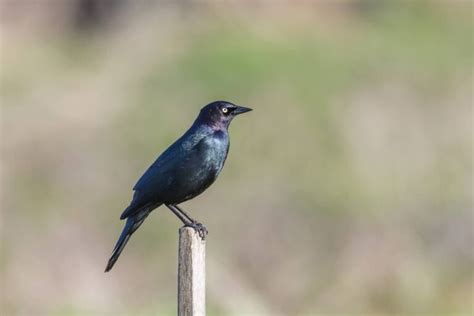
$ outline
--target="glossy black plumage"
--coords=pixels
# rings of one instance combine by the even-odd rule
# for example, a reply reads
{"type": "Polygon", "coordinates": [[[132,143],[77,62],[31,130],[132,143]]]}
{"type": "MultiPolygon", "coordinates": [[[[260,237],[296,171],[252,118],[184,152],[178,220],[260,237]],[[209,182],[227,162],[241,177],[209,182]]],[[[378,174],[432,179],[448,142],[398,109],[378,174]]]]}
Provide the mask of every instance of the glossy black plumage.
{"type": "Polygon", "coordinates": [[[191,218],[177,205],[200,194],[214,182],[222,169],[229,150],[229,143],[228,126],[236,115],[250,111],[251,109],[238,106],[226,101],[217,101],[204,106],[193,124],[186,133],[161,154],[142,176],[133,188],[134,192],[133,198],[130,204],[121,215],[120,219],[127,219],[125,226],[114,249],[105,271],[110,271],[132,234],[143,222],[152,210],[164,204],[178,216],[186,225],[195,227],[200,233],[203,238],[207,232],[202,225],[191,218]]]}

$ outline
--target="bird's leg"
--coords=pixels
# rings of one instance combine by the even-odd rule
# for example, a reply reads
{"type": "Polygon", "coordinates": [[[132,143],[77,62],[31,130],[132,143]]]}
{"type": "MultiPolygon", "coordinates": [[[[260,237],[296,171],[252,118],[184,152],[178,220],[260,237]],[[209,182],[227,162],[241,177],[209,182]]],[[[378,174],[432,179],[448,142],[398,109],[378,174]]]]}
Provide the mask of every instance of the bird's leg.
{"type": "Polygon", "coordinates": [[[185,225],[186,226],[192,224],[192,221],[190,221],[186,220],[183,216],[178,210],[173,207],[175,206],[168,204],[164,204],[182,221],[185,225]]]}
{"type": "Polygon", "coordinates": [[[185,226],[188,226],[194,228],[198,233],[200,237],[204,240],[206,235],[208,234],[208,230],[207,229],[203,224],[198,222],[194,219],[189,216],[183,209],[176,205],[172,205],[175,209],[177,211],[186,217],[190,222],[191,223],[187,224],[185,222],[185,226]]]}
{"type": "Polygon", "coordinates": [[[195,223],[197,223],[197,221],[189,216],[184,210],[177,205],[173,205],[174,208],[187,218],[190,222],[195,223]]]}

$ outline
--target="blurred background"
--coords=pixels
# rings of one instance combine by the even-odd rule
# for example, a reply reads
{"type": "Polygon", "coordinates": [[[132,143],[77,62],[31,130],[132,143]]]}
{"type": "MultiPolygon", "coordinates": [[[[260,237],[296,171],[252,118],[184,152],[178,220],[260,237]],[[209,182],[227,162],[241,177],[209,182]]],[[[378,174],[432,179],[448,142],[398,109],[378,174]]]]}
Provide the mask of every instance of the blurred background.
{"type": "Polygon", "coordinates": [[[207,314],[213,315],[472,315],[474,284],[472,154],[473,25],[471,1],[238,1],[25,0],[1,2],[1,165],[2,169],[0,283],[1,315],[176,315],[178,219],[165,208],[156,209],[134,236],[111,273],[102,273],[124,223],[118,218],[131,199],[133,185],[157,155],[188,128],[203,105],[220,98],[251,107],[254,111],[235,120],[230,128],[231,146],[227,164],[214,187],[182,206],[208,227],[207,254],[207,314]]]}

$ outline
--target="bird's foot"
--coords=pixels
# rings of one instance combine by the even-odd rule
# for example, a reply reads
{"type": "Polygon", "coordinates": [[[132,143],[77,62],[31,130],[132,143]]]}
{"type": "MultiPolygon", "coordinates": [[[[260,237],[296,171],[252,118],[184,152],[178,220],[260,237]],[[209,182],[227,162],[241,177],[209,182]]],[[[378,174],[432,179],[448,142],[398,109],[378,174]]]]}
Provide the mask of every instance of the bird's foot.
{"type": "Polygon", "coordinates": [[[192,227],[199,235],[202,240],[205,240],[206,236],[208,233],[208,231],[206,227],[202,224],[198,222],[195,221],[185,225],[187,227],[192,227]]]}

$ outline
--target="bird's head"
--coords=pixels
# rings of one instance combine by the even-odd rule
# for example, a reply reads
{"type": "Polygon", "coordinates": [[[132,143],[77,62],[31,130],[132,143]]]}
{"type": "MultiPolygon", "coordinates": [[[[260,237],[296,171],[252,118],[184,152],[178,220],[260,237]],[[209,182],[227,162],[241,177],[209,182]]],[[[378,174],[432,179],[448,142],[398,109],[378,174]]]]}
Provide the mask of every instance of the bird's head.
{"type": "Polygon", "coordinates": [[[230,102],[224,101],[216,101],[209,104],[202,108],[198,117],[198,121],[205,123],[215,128],[227,128],[234,117],[240,114],[252,111],[252,109],[236,105],[230,102]]]}

